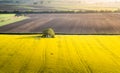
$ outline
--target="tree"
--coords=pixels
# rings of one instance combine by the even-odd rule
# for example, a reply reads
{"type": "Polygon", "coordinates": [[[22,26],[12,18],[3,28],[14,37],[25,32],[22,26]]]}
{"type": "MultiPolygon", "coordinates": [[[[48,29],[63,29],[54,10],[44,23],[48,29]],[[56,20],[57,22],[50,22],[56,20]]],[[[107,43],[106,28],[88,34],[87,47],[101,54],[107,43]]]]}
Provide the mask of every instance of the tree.
{"type": "Polygon", "coordinates": [[[25,15],[21,13],[16,13],[15,15],[16,17],[23,16],[25,15]]]}
{"type": "Polygon", "coordinates": [[[32,4],[36,5],[39,3],[35,2],[32,4]]]}
{"type": "Polygon", "coordinates": [[[17,1],[15,3],[19,4],[21,2],[17,1]]]}
{"type": "Polygon", "coordinates": [[[51,1],[48,1],[48,3],[51,3],[51,1]]]}
{"type": "Polygon", "coordinates": [[[41,1],[40,4],[43,4],[45,2],[41,1]]]}
{"type": "Polygon", "coordinates": [[[53,29],[51,28],[49,28],[45,30],[41,33],[43,33],[42,37],[47,38],[54,38],[55,37],[55,33],[53,29]]]}

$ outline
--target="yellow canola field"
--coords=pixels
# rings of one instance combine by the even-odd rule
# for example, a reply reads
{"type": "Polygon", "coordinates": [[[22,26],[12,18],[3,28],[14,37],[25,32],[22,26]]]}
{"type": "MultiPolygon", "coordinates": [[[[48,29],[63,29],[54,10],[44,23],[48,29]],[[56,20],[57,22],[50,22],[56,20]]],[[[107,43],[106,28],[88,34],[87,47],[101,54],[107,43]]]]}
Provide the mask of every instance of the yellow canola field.
{"type": "Polygon", "coordinates": [[[57,35],[56,38],[39,38],[39,35],[0,35],[0,73],[120,73],[120,36],[118,35],[110,35],[112,36],[106,35],[57,35]]]}

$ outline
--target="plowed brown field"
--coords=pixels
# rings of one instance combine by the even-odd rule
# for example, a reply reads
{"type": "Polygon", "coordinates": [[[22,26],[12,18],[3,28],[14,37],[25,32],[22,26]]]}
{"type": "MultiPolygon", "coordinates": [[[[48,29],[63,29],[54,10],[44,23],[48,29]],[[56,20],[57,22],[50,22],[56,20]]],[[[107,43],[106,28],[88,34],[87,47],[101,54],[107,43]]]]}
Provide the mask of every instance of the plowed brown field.
{"type": "Polygon", "coordinates": [[[84,13],[76,14],[64,13],[60,14],[30,14],[26,15],[30,17],[31,18],[20,22],[18,22],[4,26],[0,27],[0,33],[38,33],[43,32],[41,31],[47,28],[52,28],[54,29],[56,33],[73,34],[120,34],[120,14],[118,13],[86,13],[82,14],[84,13]]]}

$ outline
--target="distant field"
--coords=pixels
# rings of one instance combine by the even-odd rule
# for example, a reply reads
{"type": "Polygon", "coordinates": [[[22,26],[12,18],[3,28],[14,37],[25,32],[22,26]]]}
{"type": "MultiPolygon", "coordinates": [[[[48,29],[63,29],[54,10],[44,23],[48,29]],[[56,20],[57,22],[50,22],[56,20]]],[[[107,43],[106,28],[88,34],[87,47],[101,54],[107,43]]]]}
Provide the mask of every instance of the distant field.
{"type": "Polygon", "coordinates": [[[82,5],[84,6],[80,5],[77,5],[73,6],[69,5],[63,6],[65,5],[63,5],[55,7],[56,10],[65,10],[65,11],[69,10],[67,11],[72,10],[79,11],[80,10],[84,10],[82,11],[88,10],[99,11],[103,10],[104,11],[112,11],[110,12],[114,11],[113,12],[118,10],[120,7],[109,7],[95,6],[88,6],[82,5]]]}
{"type": "Polygon", "coordinates": [[[8,11],[12,12],[16,10],[23,12],[28,11],[38,12],[47,11],[54,11],[56,10],[52,7],[41,6],[29,5],[0,5],[0,11],[8,11]]]}
{"type": "Polygon", "coordinates": [[[0,26],[6,25],[12,23],[16,22],[21,21],[27,18],[27,17],[22,16],[16,17],[15,14],[0,14],[0,26]]]}
{"type": "Polygon", "coordinates": [[[103,10],[106,11],[112,11],[110,12],[114,11],[113,12],[118,10],[119,8],[120,10],[120,6],[109,6],[111,7],[107,6],[103,6],[99,5],[100,6],[94,5],[86,5],[82,4],[84,5],[78,4],[74,4],[70,5],[72,4],[66,4],[62,3],[60,4],[49,4],[45,5],[47,4],[41,5],[0,5],[0,11],[12,11],[10,12],[17,10],[21,12],[29,11],[36,12],[42,12],[46,11],[44,12],[57,11],[88,11],[86,10],[99,11],[103,10]]]}
{"type": "Polygon", "coordinates": [[[86,35],[62,35],[57,35],[56,38],[52,39],[53,38],[39,38],[39,35],[2,35],[1,33],[0,38],[0,73],[120,73],[120,36],[115,35],[111,36],[107,35],[109,36],[98,35],[100,36],[90,35],[86,36],[86,35]]]}
{"type": "Polygon", "coordinates": [[[31,14],[25,15],[29,17],[29,19],[21,21],[21,22],[12,23],[12,24],[0,27],[0,33],[41,33],[44,29],[48,28],[52,28],[54,29],[56,33],[67,34],[120,34],[120,13],[53,13],[49,14],[51,13],[48,13],[44,14],[31,14]]]}

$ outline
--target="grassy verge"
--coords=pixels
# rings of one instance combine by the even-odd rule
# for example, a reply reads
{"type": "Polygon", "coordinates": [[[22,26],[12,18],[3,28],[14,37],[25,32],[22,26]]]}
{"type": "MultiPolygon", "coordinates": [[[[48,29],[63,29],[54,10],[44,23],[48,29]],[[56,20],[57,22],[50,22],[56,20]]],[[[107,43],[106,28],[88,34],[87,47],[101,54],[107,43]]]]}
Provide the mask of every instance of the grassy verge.
{"type": "Polygon", "coordinates": [[[29,17],[22,16],[16,17],[15,14],[0,14],[0,26],[8,25],[8,24],[16,22],[21,21],[28,18],[29,17]]]}

